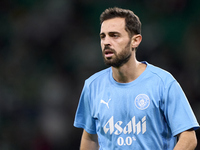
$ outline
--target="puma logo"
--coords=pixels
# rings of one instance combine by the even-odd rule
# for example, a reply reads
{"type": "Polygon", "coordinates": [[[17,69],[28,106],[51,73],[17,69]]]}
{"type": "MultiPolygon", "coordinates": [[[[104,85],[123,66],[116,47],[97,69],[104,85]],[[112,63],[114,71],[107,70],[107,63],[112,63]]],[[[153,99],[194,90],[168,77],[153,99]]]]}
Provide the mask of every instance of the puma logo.
{"type": "Polygon", "coordinates": [[[109,110],[109,106],[108,103],[109,103],[111,99],[109,99],[108,102],[106,102],[103,100],[102,100],[99,102],[105,104],[108,108],[109,110]]]}

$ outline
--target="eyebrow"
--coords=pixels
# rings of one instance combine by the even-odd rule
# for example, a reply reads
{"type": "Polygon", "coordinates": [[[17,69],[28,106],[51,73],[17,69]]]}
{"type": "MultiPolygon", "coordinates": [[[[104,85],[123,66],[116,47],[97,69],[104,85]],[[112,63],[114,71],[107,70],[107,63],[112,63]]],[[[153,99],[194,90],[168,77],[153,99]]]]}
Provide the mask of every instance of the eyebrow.
{"type": "MultiPolygon", "coordinates": [[[[119,34],[121,33],[114,31],[111,32],[108,32],[108,35],[119,34]]],[[[99,36],[104,35],[106,34],[103,32],[99,34],[101,35],[99,36]]]]}

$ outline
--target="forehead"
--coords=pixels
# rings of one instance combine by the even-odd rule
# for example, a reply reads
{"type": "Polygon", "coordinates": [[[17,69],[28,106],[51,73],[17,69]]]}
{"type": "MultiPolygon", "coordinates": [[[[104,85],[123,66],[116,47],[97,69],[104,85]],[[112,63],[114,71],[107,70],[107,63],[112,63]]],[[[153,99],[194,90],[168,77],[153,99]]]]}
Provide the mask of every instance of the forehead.
{"type": "Polygon", "coordinates": [[[101,33],[103,32],[107,33],[106,32],[116,31],[120,32],[125,31],[125,18],[114,18],[106,20],[102,23],[101,28],[101,33]]]}

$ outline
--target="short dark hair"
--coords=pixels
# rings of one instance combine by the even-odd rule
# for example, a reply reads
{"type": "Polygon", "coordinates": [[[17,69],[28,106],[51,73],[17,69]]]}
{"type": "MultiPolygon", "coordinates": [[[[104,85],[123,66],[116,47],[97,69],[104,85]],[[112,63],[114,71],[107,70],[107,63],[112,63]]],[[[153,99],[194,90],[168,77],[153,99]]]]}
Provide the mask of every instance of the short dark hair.
{"type": "Polygon", "coordinates": [[[126,9],[119,8],[117,7],[112,7],[114,8],[109,8],[104,11],[100,16],[100,24],[104,23],[103,22],[103,21],[114,18],[118,17],[123,18],[125,18],[125,29],[128,33],[130,37],[131,37],[136,34],[141,34],[141,23],[139,17],[136,15],[135,15],[133,11],[126,9]]]}

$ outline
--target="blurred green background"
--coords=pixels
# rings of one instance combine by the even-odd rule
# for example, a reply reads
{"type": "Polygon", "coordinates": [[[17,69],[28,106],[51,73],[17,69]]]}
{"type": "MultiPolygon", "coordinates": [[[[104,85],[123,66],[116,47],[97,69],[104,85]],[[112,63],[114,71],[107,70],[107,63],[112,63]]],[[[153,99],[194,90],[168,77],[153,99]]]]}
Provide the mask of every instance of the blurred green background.
{"type": "MultiPolygon", "coordinates": [[[[159,0],[98,0],[94,1],[88,0],[1,0],[0,3],[0,134],[0,150],[78,150],[82,131],[73,127],[73,121],[79,98],[83,85],[85,79],[94,73],[105,68],[102,58],[99,37],[100,26],[99,21],[99,16],[106,8],[116,6],[133,10],[139,16],[142,23],[142,32],[143,40],[137,52],[138,60],[142,61],[145,60],[172,73],[181,85],[187,96],[197,118],[200,122],[200,31],[200,1],[196,0],[167,0],[163,1],[159,0]]],[[[200,131],[197,130],[197,136],[200,137],[200,131]]]]}

